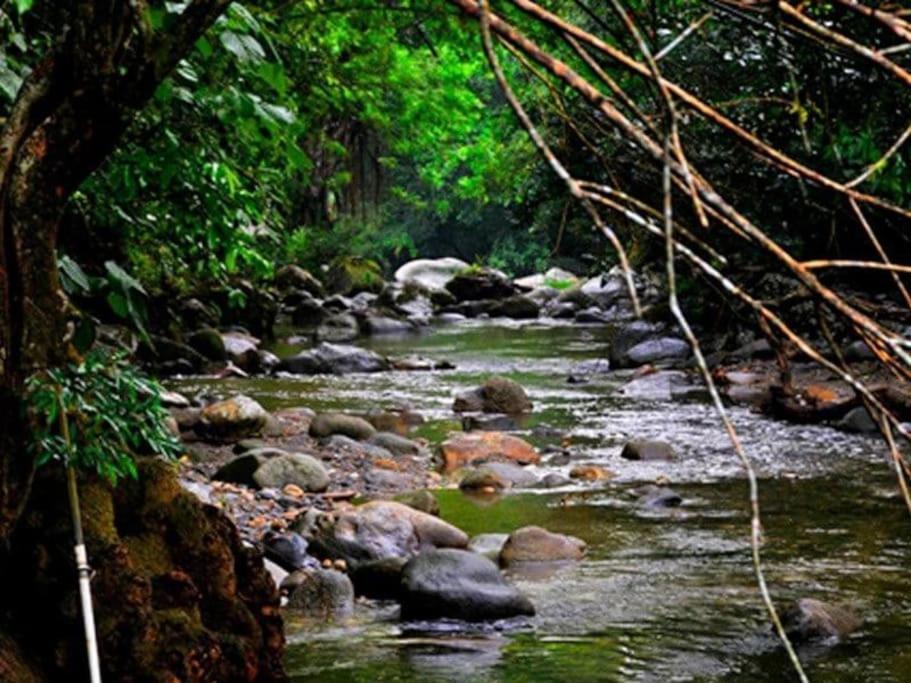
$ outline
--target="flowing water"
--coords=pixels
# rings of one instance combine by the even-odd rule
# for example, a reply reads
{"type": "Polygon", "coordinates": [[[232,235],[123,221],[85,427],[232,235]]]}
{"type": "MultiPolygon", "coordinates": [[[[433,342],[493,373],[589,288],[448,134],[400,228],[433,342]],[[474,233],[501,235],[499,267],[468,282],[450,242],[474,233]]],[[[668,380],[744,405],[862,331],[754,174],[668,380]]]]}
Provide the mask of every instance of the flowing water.
{"type": "MultiPolygon", "coordinates": [[[[350,376],[181,382],[184,392],[212,388],[222,393],[242,390],[269,408],[296,406],[353,411],[407,406],[417,409],[428,419],[418,433],[435,442],[460,425],[450,410],[453,395],[496,373],[514,378],[527,388],[536,408],[521,434],[540,447],[557,442],[568,432],[577,455],[571,463],[595,462],[617,474],[609,483],[538,493],[515,493],[480,502],[451,489],[439,492],[443,518],[470,533],[505,532],[531,523],[585,539],[590,549],[582,562],[510,577],[535,603],[538,615],[529,621],[480,626],[400,623],[395,605],[361,604],[352,620],[323,627],[288,621],[288,665],[294,681],[780,681],[794,678],[783,653],[769,629],[752,573],[746,479],[714,412],[704,400],[643,401],[614,394],[626,378],[615,372],[578,385],[565,381],[575,362],[606,356],[610,332],[603,327],[487,322],[441,327],[424,336],[370,341],[369,346],[391,355],[417,354],[456,363],[457,370],[445,372],[400,372],[350,376]],[[670,440],[680,455],[674,463],[632,463],[619,458],[621,446],[631,436],[670,440]],[[637,506],[629,489],[664,476],[685,500],[679,508],[652,511],[637,506]]],[[[782,604],[802,596],[849,604],[865,618],[862,629],[840,644],[800,650],[811,679],[829,681],[911,681],[910,519],[896,492],[882,445],[874,438],[844,434],[826,427],[793,426],[734,408],[732,415],[760,477],[764,532],[763,563],[773,595],[782,604]]],[[[565,471],[569,466],[540,466],[541,471],[565,471]]]]}

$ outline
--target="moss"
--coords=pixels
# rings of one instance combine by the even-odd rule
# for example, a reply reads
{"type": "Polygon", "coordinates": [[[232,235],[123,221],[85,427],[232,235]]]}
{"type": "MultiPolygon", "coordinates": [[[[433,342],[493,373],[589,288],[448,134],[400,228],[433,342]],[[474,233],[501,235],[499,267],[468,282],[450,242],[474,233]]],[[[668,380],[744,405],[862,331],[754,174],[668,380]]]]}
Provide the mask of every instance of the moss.
{"type": "Polygon", "coordinates": [[[115,523],[114,504],[111,490],[108,485],[97,480],[82,483],[79,488],[79,495],[82,520],[85,536],[92,539],[110,544],[117,543],[118,535],[115,523]]]}
{"type": "Polygon", "coordinates": [[[351,295],[365,291],[379,293],[384,285],[382,271],[378,263],[369,259],[358,257],[340,257],[331,264],[327,277],[327,283],[330,289],[334,292],[346,295],[351,295]]]}
{"type": "Polygon", "coordinates": [[[131,563],[140,574],[147,578],[167,572],[172,567],[172,561],[168,547],[163,538],[157,534],[148,532],[141,534],[124,538],[123,542],[127,547],[131,563]]]}

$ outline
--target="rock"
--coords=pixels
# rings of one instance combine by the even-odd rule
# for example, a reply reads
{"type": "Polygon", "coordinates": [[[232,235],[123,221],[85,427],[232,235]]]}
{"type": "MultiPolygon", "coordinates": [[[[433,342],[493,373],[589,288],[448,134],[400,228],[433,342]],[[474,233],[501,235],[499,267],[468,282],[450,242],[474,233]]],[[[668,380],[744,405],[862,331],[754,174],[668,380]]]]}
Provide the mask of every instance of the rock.
{"type": "Polygon", "coordinates": [[[373,352],[353,346],[338,345],[323,343],[313,349],[283,360],[279,363],[277,370],[298,374],[344,374],[362,372],[366,373],[384,371],[390,368],[388,360],[373,352]]]}
{"type": "Polygon", "coordinates": [[[540,480],[537,485],[541,488],[559,488],[567,485],[571,483],[570,479],[558,473],[549,473],[540,480]]]}
{"type": "Polygon", "coordinates": [[[310,436],[317,438],[323,438],[336,434],[340,434],[359,441],[363,441],[372,438],[376,431],[374,427],[364,419],[356,416],[339,413],[319,413],[312,419],[309,429],[310,436]]]}
{"type": "Polygon", "coordinates": [[[569,474],[570,478],[575,479],[579,479],[587,481],[598,481],[612,478],[614,474],[607,470],[597,465],[581,465],[572,468],[569,474]]]}
{"type": "Polygon", "coordinates": [[[365,415],[365,419],[373,425],[378,432],[389,432],[404,436],[408,434],[412,427],[423,424],[425,420],[419,413],[409,410],[399,410],[395,411],[373,411],[365,415]]]}
{"type": "Polygon", "coordinates": [[[238,456],[232,459],[223,465],[211,476],[215,480],[250,486],[255,486],[255,481],[253,477],[257,470],[265,463],[266,459],[254,452],[250,452],[238,456]]]}
{"type": "Polygon", "coordinates": [[[491,377],[478,389],[458,395],[454,401],[453,410],[457,412],[476,412],[480,411],[494,413],[519,414],[531,410],[532,404],[523,388],[515,381],[502,377],[491,377]]]}
{"type": "Polygon", "coordinates": [[[516,295],[497,302],[492,306],[488,312],[491,316],[498,317],[504,317],[514,319],[533,319],[538,317],[540,310],[540,305],[529,297],[521,295],[516,295]]]}
{"type": "Polygon", "coordinates": [[[435,291],[444,290],[447,282],[457,274],[469,268],[469,264],[455,258],[448,257],[436,259],[419,259],[408,262],[399,268],[395,274],[395,280],[403,285],[415,284],[429,291],[435,291]]]}
{"type": "Polygon", "coordinates": [[[378,432],[369,439],[372,444],[385,449],[396,455],[417,455],[423,452],[423,448],[416,442],[394,433],[384,432],[378,432]]]}
{"type": "Polygon", "coordinates": [[[850,362],[858,362],[862,361],[875,360],[876,356],[867,344],[862,340],[856,340],[847,346],[845,350],[845,359],[850,362]]]}
{"type": "Polygon", "coordinates": [[[539,460],[539,454],[530,444],[520,438],[499,432],[473,432],[458,434],[453,436],[441,444],[440,453],[444,472],[451,472],[479,460],[505,459],[522,464],[536,464],[539,460]]]}
{"type": "Polygon", "coordinates": [[[615,329],[611,340],[610,359],[612,366],[619,368],[630,367],[632,363],[628,356],[628,351],[638,344],[650,338],[657,336],[663,329],[661,325],[643,320],[636,320],[631,322],[619,325],[615,329]]]}
{"type": "Polygon", "coordinates": [[[436,320],[441,323],[448,324],[454,324],[467,320],[466,316],[462,314],[454,312],[443,312],[436,316],[436,320]]]}
{"type": "Polygon", "coordinates": [[[329,483],[329,477],[321,462],[312,456],[301,453],[286,453],[266,460],[254,474],[253,479],[260,488],[274,488],[281,489],[289,484],[293,484],[308,492],[321,492],[327,490],[329,483]]]}
{"type": "Polygon", "coordinates": [[[137,351],[137,355],[141,360],[155,363],[163,374],[189,374],[200,371],[208,362],[207,358],[188,345],[163,337],[152,335],[150,339],[151,345],[145,342],[141,342],[137,351]]]}
{"type": "Polygon", "coordinates": [[[454,365],[448,361],[436,361],[431,359],[420,357],[410,357],[406,358],[396,359],[392,361],[392,368],[401,371],[422,371],[449,370],[456,369],[454,365]]]}
{"type": "Polygon", "coordinates": [[[309,616],[324,618],[335,618],[348,616],[353,612],[355,595],[353,584],[345,574],[335,570],[319,568],[294,571],[283,583],[283,589],[291,590],[286,609],[302,612],[309,616]]]}
{"type": "Polygon", "coordinates": [[[187,339],[188,345],[210,361],[221,362],[227,359],[226,348],[222,337],[218,331],[212,328],[203,328],[190,335],[187,339]]]}
{"type": "Polygon", "coordinates": [[[578,309],[577,305],[571,302],[560,301],[558,300],[547,304],[542,311],[542,315],[556,319],[567,319],[574,318],[575,314],[578,309]]]}
{"type": "Polygon", "coordinates": [[[485,300],[498,300],[507,298],[516,293],[516,289],[512,282],[499,273],[488,269],[468,269],[457,274],[446,283],[445,287],[459,302],[485,300]]]}
{"type": "Polygon", "coordinates": [[[374,492],[385,492],[402,490],[412,487],[414,484],[412,477],[404,473],[382,468],[376,467],[367,471],[364,477],[364,482],[367,489],[374,492]]]}
{"type": "Polygon", "coordinates": [[[509,488],[510,484],[503,479],[494,471],[484,466],[470,470],[466,473],[459,483],[459,488],[463,490],[478,491],[494,491],[509,488]]]}
{"type": "Polygon", "coordinates": [[[676,507],[681,505],[683,499],[678,493],[667,487],[650,484],[633,491],[638,497],[637,505],[646,508],[659,508],[676,507]]]}
{"type": "Polygon", "coordinates": [[[307,546],[306,540],[298,534],[292,532],[279,534],[270,533],[265,536],[263,542],[265,557],[289,572],[293,572],[306,567],[308,563],[307,546]]]}
{"type": "Polygon", "coordinates": [[[246,370],[256,370],[253,366],[258,365],[258,349],[260,340],[254,337],[238,332],[230,332],[220,335],[221,341],[225,352],[225,356],[239,367],[246,370]]]}
{"type": "Polygon", "coordinates": [[[599,358],[581,361],[572,365],[571,375],[577,377],[586,377],[596,375],[608,374],[611,369],[609,360],[605,358],[599,358]]]}
{"type": "Polygon", "coordinates": [[[242,439],[236,443],[232,449],[232,452],[236,454],[241,454],[258,449],[270,448],[270,444],[261,439],[242,439]]]}
{"type": "Polygon", "coordinates": [[[489,471],[495,475],[509,487],[529,487],[534,486],[537,482],[537,477],[531,472],[520,466],[510,462],[489,462],[478,468],[489,471]]]}
{"type": "Polygon", "coordinates": [[[413,333],[417,331],[415,325],[407,321],[399,320],[394,318],[382,316],[369,315],[361,321],[360,328],[363,333],[370,336],[397,335],[413,333]]]}
{"type": "Polygon", "coordinates": [[[356,595],[378,600],[398,600],[401,588],[402,572],[407,560],[403,557],[389,557],[381,559],[360,563],[350,572],[356,595]]]}
{"type": "Polygon", "coordinates": [[[317,328],[315,336],[318,341],[339,342],[350,341],[356,339],[360,334],[360,328],[357,320],[353,315],[346,313],[341,313],[326,318],[317,328]]]}
{"type": "Polygon", "coordinates": [[[657,364],[670,364],[683,362],[690,357],[691,349],[689,343],[681,339],[670,337],[663,337],[656,339],[651,339],[640,342],[628,350],[626,355],[632,365],[657,364]]]}
{"type": "Polygon", "coordinates": [[[257,366],[254,371],[263,372],[272,372],[277,367],[280,362],[279,358],[272,352],[260,349],[256,351],[257,366]]]}
{"type": "Polygon", "coordinates": [[[836,426],[843,430],[858,433],[871,433],[878,432],[879,428],[864,406],[859,406],[850,410],[841,420],[836,423],[836,426]]]}
{"type": "Polygon", "coordinates": [[[408,492],[395,496],[394,500],[414,509],[438,517],[440,514],[440,506],[436,497],[431,491],[425,490],[417,490],[408,492]]]}
{"type": "Polygon", "coordinates": [[[676,459],[676,454],[672,446],[666,442],[646,439],[635,439],[627,442],[622,449],[620,456],[624,459],[638,461],[672,461],[676,459]]]}
{"type": "Polygon", "coordinates": [[[612,321],[612,317],[598,307],[589,307],[575,313],[574,318],[577,323],[586,324],[605,324],[612,321]]]}
{"type": "Polygon", "coordinates": [[[323,440],[322,444],[325,449],[331,452],[345,452],[354,454],[358,458],[368,456],[379,459],[392,459],[392,453],[383,448],[363,441],[357,441],[349,437],[342,434],[335,434],[323,440]]]}
{"type": "Polygon", "coordinates": [[[385,285],[380,266],[374,261],[358,257],[345,256],[338,258],[331,263],[327,272],[325,282],[327,289],[334,293],[349,296],[362,292],[380,293],[385,285]]]}
{"type": "Polygon", "coordinates": [[[185,409],[190,407],[190,401],[184,396],[178,392],[161,389],[158,394],[159,400],[162,406],[168,408],[174,408],[185,409]]]}
{"type": "Polygon", "coordinates": [[[585,542],[575,537],[550,532],[540,527],[534,526],[527,526],[514,531],[509,537],[503,547],[499,556],[500,565],[507,566],[521,562],[543,562],[576,560],[581,559],[585,552],[586,546],[585,542]]]}
{"type": "Polygon", "coordinates": [[[300,328],[309,329],[317,328],[329,315],[327,311],[323,306],[322,302],[306,293],[296,297],[291,312],[291,318],[294,325],[300,328]]]}
{"type": "Polygon", "coordinates": [[[858,616],[846,608],[809,598],[802,598],[782,614],[782,622],[789,637],[796,642],[819,641],[838,641],[859,628],[862,622],[858,616]]]}
{"type": "Polygon", "coordinates": [[[634,378],[618,389],[617,393],[628,398],[633,398],[643,400],[664,401],[696,395],[705,391],[702,387],[693,384],[689,375],[683,371],[669,370],[651,372],[634,378]]]}
{"type": "Polygon", "coordinates": [[[263,559],[263,564],[273,581],[276,591],[277,591],[285,579],[289,576],[289,572],[284,569],[275,563],[266,558],[263,559]]]}
{"type": "Polygon", "coordinates": [[[350,509],[341,510],[334,515],[329,514],[304,516],[299,524],[295,521],[295,528],[309,540],[311,549],[319,557],[346,560],[349,566],[355,567],[364,562],[390,557],[410,557],[423,549],[444,547],[451,548],[465,548],[469,539],[464,532],[432,515],[421,512],[403,504],[391,501],[375,501],[350,509]]]}
{"type": "Polygon", "coordinates": [[[218,313],[197,298],[191,298],[181,302],[178,307],[178,317],[180,321],[190,329],[197,329],[201,327],[211,327],[218,324],[218,313]]]}
{"type": "Polygon", "coordinates": [[[322,283],[308,271],[294,264],[282,267],[275,275],[275,283],[281,288],[287,290],[302,290],[317,298],[323,297],[325,293],[322,283]]]}
{"type": "Polygon", "coordinates": [[[623,297],[628,297],[628,289],[625,279],[622,275],[606,274],[589,279],[580,287],[580,291],[601,308],[606,309],[623,297]]]}
{"type": "Polygon", "coordinates": [[[402,575],[401,614],[403,619],[430,619],[449,618],[471,621],[493,620],[534,614],[534,608],[530,601],[504,579],[496,565],[486,557],[463,550],[444,549],[423,552],[405,565],[402,575]]]}
{"type": "Polygon", "coordinates": [[[494,560],[498,560],[501,551],[510,535],[503,533],[483,533],[471,538],[468,545],[468,550],[479,554],[494,560]]]}
{"type": "Polygon", "coordinates": [[[231,441],[258,435],[262,432],[268,421],[269,415],[259,403],[244,395],[238,395],[232,398],[212,404],[202,409],[199,422],[195,428],[198,433],[205,438],[222,441],[231,441]]]}

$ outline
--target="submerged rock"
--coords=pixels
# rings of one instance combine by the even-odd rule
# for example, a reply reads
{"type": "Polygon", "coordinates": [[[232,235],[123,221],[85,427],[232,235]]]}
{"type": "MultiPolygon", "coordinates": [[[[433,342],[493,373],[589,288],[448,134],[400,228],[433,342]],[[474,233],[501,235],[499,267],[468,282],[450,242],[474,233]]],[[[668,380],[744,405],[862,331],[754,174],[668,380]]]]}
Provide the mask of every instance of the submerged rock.
{"type": "Polygon", "coordinates": [[[633,491],[634,495],[638,495],[637,505],[646,508],[661,508],[676,507],[682,504],[682,496],[668,487],[649,484],[633,491]]]}
{"type": "Polygon", "coordinates": [[[464,550],[444,549],[423,552],[405,564],[402,577],[401,609],[402,619],[430,619],[449,618],[471,621],[493,620],[534,614],[533,604],[513,586],[504,579],[496,565],[486,557],[464,550]]]}
{"type": "Polygon", "coordinates": [[[485,533],[472,537],[469,542],[468,550],[485,556],[493,560],[497,560],[504,545],[509,537],[509,534],[501,533],[485,533]]]}
{"type": "Polygon", "coordinates": [[[309,616],[329,619],[348,616],[353,612],[355,595],[352,581],[343,573],[335,570],[319,568],[299,570],[292,573],[282,584],[282,588],[290,592],[287,609],[302,612],[309,616]]]}
{"type": "Polygon", "coordinates": [[[859,628],[862,622],[860,618],[847,608],[834,605],[810,598],[804,598],[799,600],[782,614],[782,622],[789,637],[796,642],[819,641],[836,641],[843,638],[859,628]]]}
{"type": "Polygon", "coordinates": [[[283,360],[277,365],[277,370],[298,374],[329,374],[368,373],[384,371],[390,368],[388,360],[376,353],[354,346],[322,343],[315,348],[283,360]]]}
{"type": "Polygon", "coordinates": [[[337,342],[351,341],[357,338],[360,334],[360,328],[357,319],[352,315],[348,313],[339,313],[325,319],[319,326],[316,331],[315,336],[318,341],[337,342]]]}
{"type": "Polygon", "coordinates": [[[626,356],[631,364],[635,366],[650,364],[670,364],[683,362],[690,357],[691,349],[689,343],[681,339],[672,337],[662,337],[643,341],[635,345],[626,352],[626,356]]]}
{"type": "Polygon", "coordinates": [[[489,379],[480,387],[471,391],[462,393],[456,396],[453,406],[454,412],[480,412],[514,414],[520,414],[531,410],[532,404],[523,388],[516,382],[504,377],[495,376],[489,379]]]}
{"type": "Polygon", "coordinates": [[[270,416],[261,405],[254,400],[244,395],[239,395],[229,399],[211,404],[201,411],[199,423],[194,427],[199,435],[213,440],[230,441],[260,435],[267,424],[270,416]]]}
{"type": "Polygon", "coordinates": [[[520,438],[499,432],[473,432],[457,434],[441,444],[440,449],[443,470],[448,473],[479,460],[491,460],[502,459],[525,464],[536,464],[539,460],[539,454],[530,444],[520,438]]]}
{"type": "Polygon", "coordinates": [[[662,441],[646,439],[635,439],[627,442],[622,449],[620,456],[624,459],[638,461],[671,461],[676,459],[676,453],[671,445],[662,441]]]}
{"type": "Polygon", "coordinates": [[[521,562],[547,562],[573,560],[581,559],[585,553],[586,545],[584,541],[575,537],[550,532],[540,527],[534,526],[528,526],[519,529],[510,534],[501,551],[499,557],[500,565],[507,566],[521,562]]]}

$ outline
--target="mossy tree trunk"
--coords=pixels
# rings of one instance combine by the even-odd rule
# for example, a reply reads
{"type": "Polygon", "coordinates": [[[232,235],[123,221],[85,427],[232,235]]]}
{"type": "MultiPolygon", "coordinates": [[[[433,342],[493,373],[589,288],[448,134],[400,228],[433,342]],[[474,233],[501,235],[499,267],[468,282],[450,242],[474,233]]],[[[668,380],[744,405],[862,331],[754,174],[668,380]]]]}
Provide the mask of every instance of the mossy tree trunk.
{"type": "MultiPolygon", "coordinates": [[[[0,133],[0,579],[8,588],[0,602],[0,640],[9,638],[3,631],[23,615],[17,601],[43,582],[76,587],[68,534],[59,535],[59,523],[67,524],[66,511],[50,510],[64,490],[32,496],[36,476],[34,459],[26,449],[28,427],[23,416],[23,386],[29,374],[59,363],[67,359],[67,303],[58,283],[56,246],[59,226],[67,201],[85,180],[113,152],[136,113],[144,107],[160,83],[229,5],[231,0],[189,0],[178,14],[162,0],[123,0],[54,2],[38,0],[29,19],[53,35],[52,45],[26,78],[0,133]],[[156,28],[152,21],[152,9],[159,9],[167,25],[156,28]],[[53,561],[59,545],[47,539],[58,539],[65,551],[60,561],[53,561]],[[45,547],[46,557],[35,557],[36,547],[45,547]]],[[[197,584],[202,621],[188,619],[223,652],[229,639],[237,637],[248,679],[270,680],[280,676],[280,619],[271,613],[271,598],[260,589],[253,598],[231,585],[213,597],[211,590],[197,584]],[[219,610],[239,610],[241,626],[219,624],[219,610]],[[264,654],[259,662],[249,659],[258,647],[264,654]],[[219,641],[221,631],[231,636],[219,641]]],[[[100,577],[109,577],[111,592],[100,596],[102,618],[121,625],[128,609],[138,610],[147,629],[160,633],[166,622],[142,591],[132,604],[120,582],[125,575],[144,587],[155,579],[139,570],[127,544],[116,540],[102,541],[88,533],[90,550],[100,553],[92,560],[100,577]]],[[[257,561],[243,560],[239,543],[213,519],[211,537],[200,542],[226,556],[226,570],[258,586],[257,561]]],[[[158,661],[139,661],[144,652],[110,652],[108,665],[140,667],[132,673],[136,680],[156,680],[158,661]]],[[[196,670],[184,661],[169,669],[183,680],[208,680],[201,660],[196,670]]],[[[48,605],[47,621],[78,631],[78,624],[48,605]]],[[[46,652],[51,672],[61,658],[71,665],[78,657],[46,652]]],[[[175,628],[193,651],[192,628],[175,628]]],[[[0,654],[0,672],[17,665],[8,656],[0,654]]],[[[192,508],[200,503],[175,495],[174,504],[192,508]]],[[[27,633],[22,656],[36,656],[27,633]]],[[[185,568],[185,573],[201,583],[205,578],[185,568]]],[[[163,543],[178,533],[171,530],[163,543]]]]}

